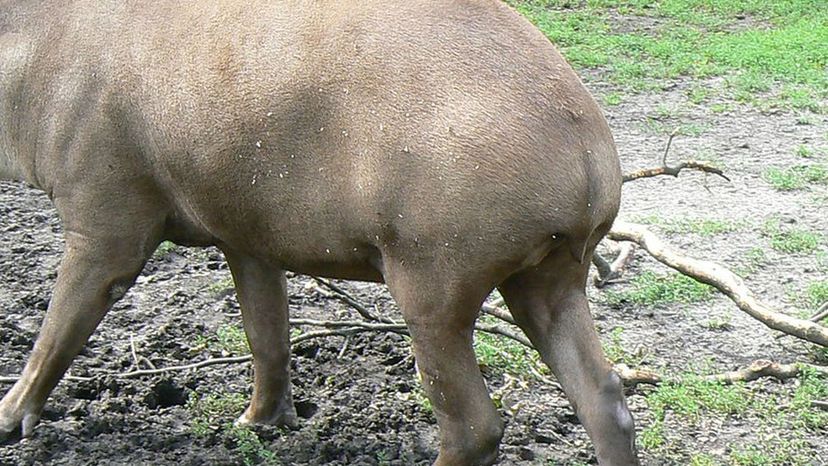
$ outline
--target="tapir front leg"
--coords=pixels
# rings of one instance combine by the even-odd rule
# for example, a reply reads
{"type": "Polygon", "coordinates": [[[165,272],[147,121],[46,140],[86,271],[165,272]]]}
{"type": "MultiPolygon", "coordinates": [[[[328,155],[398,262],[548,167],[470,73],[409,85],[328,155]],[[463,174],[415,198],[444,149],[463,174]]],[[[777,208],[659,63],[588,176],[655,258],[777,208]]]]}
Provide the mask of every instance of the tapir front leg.
{"type": "Polygon", "coordinates": [[[225,254],[233,276],[242,311],[243,324],[254,359],[254,390],[250,405],[237,422],[241,424],[272,424],[296,427],[297,417],[291,394],[288,306],[286,277],[283,270],[272,267],[257,259],[225,249],[225,254]]]}
{"type": "Polygon", "coordinates": [[[0,441],[19,429],[23,437],[29,436],[39,419],[41,411],[49,395],[111,306],[128,290],[141,270],[153,247],[147,243],[149,238],[132,235],[95,237],[69,231],[66,236],[66,248],[59,270],[55,288],[38,338],[20,378],[0,402],[0,441]]]}

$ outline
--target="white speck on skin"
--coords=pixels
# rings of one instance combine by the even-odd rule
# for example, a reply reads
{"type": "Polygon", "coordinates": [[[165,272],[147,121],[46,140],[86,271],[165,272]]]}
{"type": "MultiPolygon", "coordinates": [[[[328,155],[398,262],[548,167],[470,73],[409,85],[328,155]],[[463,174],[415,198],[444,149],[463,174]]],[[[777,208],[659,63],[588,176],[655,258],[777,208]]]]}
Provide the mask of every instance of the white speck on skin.
{"type": "Polygon", "coordinates": [[[262,146],[262,142],[261,140],[257,140],[255,144],[257,148],[261,148],[262,146]]]}
{"type": "Polygon", "coordinates": [[[399,219],[400,218],[403,218],[403,215],[402,214],[398,214],[399,219]]]}
{"type": "Polygon", "coordinates": [[[330,252],[330,249],[326,248],[326,250],[325,250],[327,254],[330,254],[331,250],[330,252]]]}
{"type": "Polygon", "coordinates": [[[269,117],[273,116],[273,112],[269,112],[265,115],[268,117],[269,117]]]}

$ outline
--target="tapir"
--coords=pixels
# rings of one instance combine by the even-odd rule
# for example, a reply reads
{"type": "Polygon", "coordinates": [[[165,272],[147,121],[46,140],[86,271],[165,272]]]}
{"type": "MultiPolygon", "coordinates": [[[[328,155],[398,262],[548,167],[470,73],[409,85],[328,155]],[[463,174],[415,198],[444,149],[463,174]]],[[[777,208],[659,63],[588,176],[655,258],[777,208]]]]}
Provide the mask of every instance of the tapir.
{"type": "Polygon", "coordinates": [[[216,245],[225,254],[235,285],[254,362],[254,393],[238,423],[290,425],[297,422],[291,394],[288,314],[285,271],[386,283],[407,324],[422,382],[441,430],[437,466],[495,463],[504,425],[490,399],[473,352],[473,325],[486,296],[498,288],[515,320],[555,374],[592,441],[601,465],[637,465],[632,419],[619,380],[602,353],[585,294],[590,257],[618,213],[621,183],[619,160],[611,132],[596,102],[550,41],[511,8],[499,0],[215,0],[0,0],[0,176],[40,187],[54,203],[65,233],[65,250],[42,327],[21,376],[0,402],[0,437],[31,436],[47,398],[112,304],[126,293],[157,246],[165,240],[188,246],[216,245]]]}

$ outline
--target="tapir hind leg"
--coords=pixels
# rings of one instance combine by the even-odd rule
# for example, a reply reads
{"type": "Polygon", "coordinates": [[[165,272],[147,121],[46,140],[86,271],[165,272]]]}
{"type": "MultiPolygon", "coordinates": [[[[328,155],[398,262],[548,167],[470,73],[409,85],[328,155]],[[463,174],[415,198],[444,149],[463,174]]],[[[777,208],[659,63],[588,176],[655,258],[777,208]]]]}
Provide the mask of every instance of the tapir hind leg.
{"type": "Polygon", "coordinates": [[[554,372],[595,446],[599,464],[625,466],[638,464],[634,443],[634,424],[623,395],[620,378],[612,371],[604,356],[589,310],[584,288],[589,264],[579,264],[564,247],[553,252],[538,266],[513,276],[500,286],[500,290],[516,321],[539,351],[544,361],[554,372]]]}
{"type": "Polygon", "coordinates": [[[412,344],[424,389],[433,407],[440,429],[440,449],[435,465],[486,465],[494,462],[503,432],[502,422],[489,396],[472,348],[473,326],[481,304],[490,290],[471,291],[472,287],[460,287],[466,284],[473,284],[474,280],[458,280],[437,270],[414,270],[398,264],[402,261],[384,260],[390,266],[385,269],[384,275],[392,295],[400,307],[412,338],[412,344]]]}
{"type": "Polygon", "coordinates": [[[253,356],[254,368],[254,389],[250,405],[237,422],[241,424],[274,424],[294,427],[297,423],[297,416],[291,395],[288,305],[286,277],[283,270],[274,268],[259,260],[233,251],[224,250],[233,276],[242,311],[243,324],[253,356]]]}
{"type": "MultiPolygon", "coordinates": [[[[136,217],[127,229],[100,228],[92,222],[93,228],[85,228],[82,233],[72,227],[73,221],[68,222],[65,249],[53,294],[38,337],[20,378],[0,402],[0,441],[19,429],[24,437],[29,436],[37,423],[42,409],[49,395],[109,309],[130,287],[157,245],[163,220],[142,222],[136,217]]],[[[94,212],[93,215],[107,216],[102,212],[94,212]]]]}

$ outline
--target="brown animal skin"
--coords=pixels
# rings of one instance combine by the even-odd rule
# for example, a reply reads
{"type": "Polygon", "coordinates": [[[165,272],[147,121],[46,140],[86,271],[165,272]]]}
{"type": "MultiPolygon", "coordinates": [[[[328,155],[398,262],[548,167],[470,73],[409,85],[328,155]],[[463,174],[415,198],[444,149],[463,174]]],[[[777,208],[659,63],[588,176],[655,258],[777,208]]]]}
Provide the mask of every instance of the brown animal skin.
{"type": "Polygon", "coordinates": [[[386,282],[410,330],[422,382],[432,403],[441,431],[438,465],[493,464],[504,427],[489,398],[472,350],[472,328],[482,301],[498,287],[515,318],[557,376],[592,439],[601,465],[636,465],[633,423],[618,380],[603,356],[585,298],[588,258],[615,218],[619,205],[621,177],[613,139],[600,110],[575,74],[545,37],[507,6],[496,0],[423,1],[223,0],[197,2],[118,0],[0,0],[0,176],[23,180],[44,190],[55,204],[65,232],[65,252],[43,326],[21,377],[0,402],[0,437],[30,436],[49,394],[110,307],[129,287],[163,239],[186,245],[216,245],[225,253],[235,280],[255,367],[254,393],[239,423],[296,424],[291,395],[285,270],[349,279],[386,282]]]}

